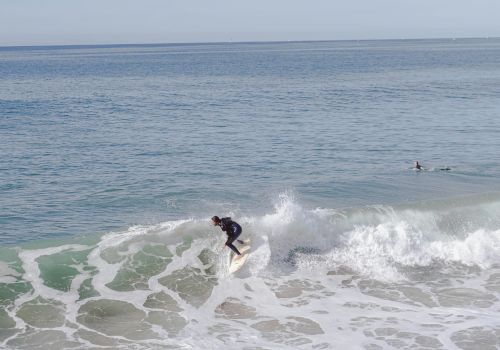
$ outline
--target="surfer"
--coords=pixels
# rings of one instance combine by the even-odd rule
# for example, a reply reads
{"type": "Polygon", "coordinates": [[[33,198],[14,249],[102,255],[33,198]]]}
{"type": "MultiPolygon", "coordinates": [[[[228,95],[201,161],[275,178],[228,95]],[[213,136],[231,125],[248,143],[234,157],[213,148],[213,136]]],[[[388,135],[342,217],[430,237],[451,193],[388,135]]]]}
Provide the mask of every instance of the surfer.
{"type": "MultiPolygon", "coordinates": [[[[228,238],[225,244],[227,246],[234,252],[238,255],[242,255],[232,243],[242,234],[242,229],[240,225],[234,221],[232,221],[230,217],[223,218],[221,219],[217,216],[213,216],[212,221],[215,226],[220,226],[222,230],[226,232],[228,238]]],[[[240,240],[237,241],[241,244],[244,244],[244,242],[240,240]]]]}
{"type": "MultiPolygon", "coordinates": [[[[428,170],[420,164],[419,163],[418,161],[414,161],[414,164],[413,169],[418,170],[428,170]]],[[[434,168],[428,169],[431,171],[435,170],[444,171],[449,171],[452,169],[449,167],[443,167],[441,168],[434,168]]]]}

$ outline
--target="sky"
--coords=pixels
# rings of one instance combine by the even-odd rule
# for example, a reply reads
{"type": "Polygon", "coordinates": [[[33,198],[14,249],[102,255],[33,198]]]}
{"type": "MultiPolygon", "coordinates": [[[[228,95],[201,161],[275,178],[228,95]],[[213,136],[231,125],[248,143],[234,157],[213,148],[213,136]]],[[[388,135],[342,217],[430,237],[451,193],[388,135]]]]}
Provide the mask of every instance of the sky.
{"type": "Polygon", "coordinates": [[[243,41],[336,40],[484,37],[500,37],[500,0],[245,0],[37,0],[0,0],[0,46],[27,45],[115,44],[138,43],[211,42],[243,41]]]}

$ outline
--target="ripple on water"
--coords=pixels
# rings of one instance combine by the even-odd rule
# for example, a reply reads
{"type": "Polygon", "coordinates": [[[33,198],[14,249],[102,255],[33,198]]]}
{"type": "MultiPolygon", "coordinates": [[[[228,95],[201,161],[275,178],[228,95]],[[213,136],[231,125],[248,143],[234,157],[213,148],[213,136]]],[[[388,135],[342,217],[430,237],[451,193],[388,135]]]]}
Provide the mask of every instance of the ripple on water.
{"type": "Polygon", "coordinates": [[[151,331],[151,325],[146,322],[147,314],[143,311],[136,308],[131,304],[126,302],[114,300],[100,299],[101,300],[90,301],[80,307],[77,318],[78,322],[87,327],[110,336],[118,336],[133,340],[156,339],[157,335],[151,331]]]}
{"type": "Polygon", "coordinates": [[[500,346],[500,328],[482,327],[471,327],[454,333],[451,335],[451,339],[460,349],[469,350],[497,350],[500,346]]]}

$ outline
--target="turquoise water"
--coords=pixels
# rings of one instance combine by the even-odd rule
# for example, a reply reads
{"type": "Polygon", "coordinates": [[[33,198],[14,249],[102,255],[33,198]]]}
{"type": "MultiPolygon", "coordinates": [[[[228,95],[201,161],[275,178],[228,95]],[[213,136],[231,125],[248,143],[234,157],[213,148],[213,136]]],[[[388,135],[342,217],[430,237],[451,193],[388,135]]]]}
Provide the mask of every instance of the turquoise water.
{"type": "Polygon", "coordinates": [[[0,305],[0,348],[80,348],[309,349],[351,348],[356,349],[406,348],[483,349],[500,347],[500,180],[500,39],[462,39],[450,40],[369,41],[0,48],[0,305]],[[223,236],[207,222],[212,215],[231,216],[243,225],[244,235],[252,240],[252,252],[243,270],[228,276],[229,251],[221,249],[223,236]],[[413,160],[419,160],[428,170],[412,171],[413,160]]]}

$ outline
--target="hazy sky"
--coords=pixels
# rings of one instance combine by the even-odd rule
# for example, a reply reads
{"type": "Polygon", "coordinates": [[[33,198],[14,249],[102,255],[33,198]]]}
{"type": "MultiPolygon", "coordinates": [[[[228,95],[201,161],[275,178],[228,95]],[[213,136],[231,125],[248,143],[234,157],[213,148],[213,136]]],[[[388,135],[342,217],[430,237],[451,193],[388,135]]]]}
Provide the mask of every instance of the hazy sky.
{"type": "Polygon", "coordinates": [[[500,0],[291,0],[56,0],[0,0],[0,46],[13,45],[132,43],[230,41],[356,39],[409,38],[463,37],[500,37],[500,0]]]}

